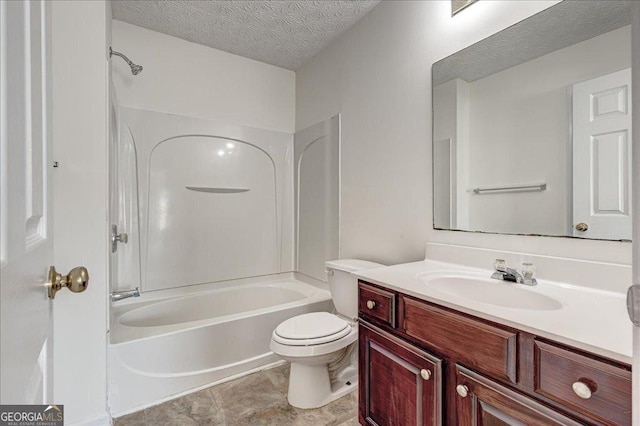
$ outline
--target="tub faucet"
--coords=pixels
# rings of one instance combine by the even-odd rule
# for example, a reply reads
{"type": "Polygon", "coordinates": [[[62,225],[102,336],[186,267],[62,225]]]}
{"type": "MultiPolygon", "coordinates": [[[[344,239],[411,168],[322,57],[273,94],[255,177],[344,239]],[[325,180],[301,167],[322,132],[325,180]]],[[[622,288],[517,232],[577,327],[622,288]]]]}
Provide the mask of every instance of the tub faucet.
{"type": "Polygon", "coordinates": [[[117,302],[124,299],[132,297],[139,297],[140,295],[139,289],[137,286],[135,289],[129,290],[119,291],[115,291],[111,293],[111,301],[113,302],[117,302]]]}
{"type": "Polygon", "coordinates": [[[531,263],[523,263],[520,271],[507,267],[505,259],[496,259],[495,264],[495,271],[490,278],[532,286],[537,285],[537,281],[534,277],[535,273],[535,266],[531,263]]]}

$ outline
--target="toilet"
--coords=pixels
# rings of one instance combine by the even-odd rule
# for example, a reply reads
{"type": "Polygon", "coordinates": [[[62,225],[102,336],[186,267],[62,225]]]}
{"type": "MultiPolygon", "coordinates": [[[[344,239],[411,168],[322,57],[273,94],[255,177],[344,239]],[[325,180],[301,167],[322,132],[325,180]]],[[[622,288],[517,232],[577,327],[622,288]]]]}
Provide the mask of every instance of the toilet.
{"type": "Polygon", "coordinates": [[[385,266],[374,262],[352,259],[343,259],[325,262],[331,294],[337,313],[317,312],[303,314],[286,320],[279,324],[273,332],[270,347],[273,352],[291,363],[288,396],[288,401],[292,406],[305,409],[318,408],[346,394],[357,386],[357,345],[358,333],[356,321],[358,311],[358,292],[357,279],[352,272],[385,266]]]}

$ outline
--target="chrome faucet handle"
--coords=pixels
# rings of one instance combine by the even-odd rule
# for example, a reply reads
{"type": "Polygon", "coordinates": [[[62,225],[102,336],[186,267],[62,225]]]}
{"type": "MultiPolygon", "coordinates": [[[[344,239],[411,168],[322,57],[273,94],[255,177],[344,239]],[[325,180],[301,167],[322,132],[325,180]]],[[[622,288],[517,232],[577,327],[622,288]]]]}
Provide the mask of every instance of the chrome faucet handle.
{"type": "Polygon", "coordinates": [[[507,265],[505,260],[503,259],[496,259],[494,263],[494,267],[496,271],[502,272],[506,272],[507,270],[507,265]]]}
{"type": "Polygon", "coordinates": [[[536,271],[536,267],[532,263],[528,262],[523,262],[520,269],[520,273],[522,277],[522,284],[528,285],[532,286],[537,284],[537,280],[535,278],[536,271]]]}
{"type": "Polygon", "coordinates": [[[494,267],[495,271],[492,275],[491,278],[493,279],[504,280],[507,273],[508,269],[506,265],[506,261],[503,259],[496,259],[494,262],[494,267]]]}
{"type": "Polygon", "coordinates": [[[123,233],[119,234],[118,233],[117,225],[112,225],[111,230],[111,252],[114,253],[117,251],[117,245],[118,243],[127,244],[128,242],[128,235],[127,233],[123,233]]]}

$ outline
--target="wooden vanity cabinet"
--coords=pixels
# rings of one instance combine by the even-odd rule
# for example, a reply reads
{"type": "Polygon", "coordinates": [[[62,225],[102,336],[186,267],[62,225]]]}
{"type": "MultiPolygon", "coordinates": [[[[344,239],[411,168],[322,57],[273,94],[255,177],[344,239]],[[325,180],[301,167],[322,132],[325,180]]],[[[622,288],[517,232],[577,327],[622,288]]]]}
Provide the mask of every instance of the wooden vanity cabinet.
{"type": "Polygon", "coordinates": [[[631,367],[524,332],[405,295],[370,283],[359,282],[360,335],[359,358],[360,389],[359,420],[364,425],[548,425],[599,425],[622,426],[631,425],[631,367]],[[427,370],[428,381],[421,377],[422,370],[427,370]]]}
{"type": "Polygon", "coordinates": [[[457,371],[456,382],[456,397],[457,425],[462,426],[536,425],[545,426],[576,426],[582,424],[538,402],[500,384],[460,366],[456,366],[457,371]]]}
{"type": "Polygon", "coordinates": [[[498,377],[516,384],[517,346],[517,330],[500,327],[457,314],[455,312],[400,295],[400,328],[403,333],[413,338],[419,342],[471,368],[484,371],[492,376],[498,377]]]}
{"type": "Polygon", "coordinates": [[[365,322],[361,322],[359,330],[360,402],[359,418],[361,424],[385,426],[401,426],[442,425],[442,385],[441,360],[406,342],[365,322]]]}
{"type": "Polygon", "coordinates": [[[359,315],[372,322],[392,327],[396,327],[396,310],[397,298],[396,293],[376,287],[360,283],[359,288],[359,315]]]}

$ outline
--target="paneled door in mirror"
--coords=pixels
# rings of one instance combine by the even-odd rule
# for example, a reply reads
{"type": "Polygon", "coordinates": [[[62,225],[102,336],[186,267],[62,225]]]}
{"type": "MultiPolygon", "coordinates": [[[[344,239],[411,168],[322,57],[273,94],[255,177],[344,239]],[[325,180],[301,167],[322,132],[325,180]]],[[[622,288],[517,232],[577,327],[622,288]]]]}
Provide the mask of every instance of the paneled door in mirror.
{"type": "Polygon", "coordinates": [[[566,0],[440,61],[433,65],[433,142],[434,228],[439,229],[512,234],[562,236],[614,240],[631,240],[631,34],[629,1],[580,1],[566,0]]]}

